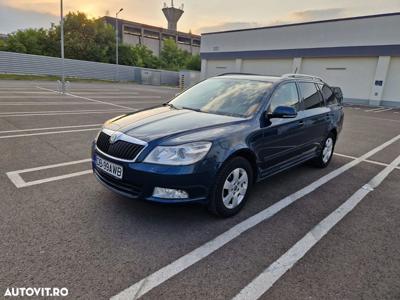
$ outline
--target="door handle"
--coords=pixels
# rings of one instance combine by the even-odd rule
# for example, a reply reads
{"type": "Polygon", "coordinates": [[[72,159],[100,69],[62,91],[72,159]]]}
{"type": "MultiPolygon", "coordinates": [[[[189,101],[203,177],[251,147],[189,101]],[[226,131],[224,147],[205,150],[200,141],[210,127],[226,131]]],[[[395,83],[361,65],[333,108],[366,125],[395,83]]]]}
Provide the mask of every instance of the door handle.
{"type": "Polygon", "coordinates": [[[301,126],[304,126],[304,121],[300,120],[302,121],[300,121],[297,123],[301,126]]]}

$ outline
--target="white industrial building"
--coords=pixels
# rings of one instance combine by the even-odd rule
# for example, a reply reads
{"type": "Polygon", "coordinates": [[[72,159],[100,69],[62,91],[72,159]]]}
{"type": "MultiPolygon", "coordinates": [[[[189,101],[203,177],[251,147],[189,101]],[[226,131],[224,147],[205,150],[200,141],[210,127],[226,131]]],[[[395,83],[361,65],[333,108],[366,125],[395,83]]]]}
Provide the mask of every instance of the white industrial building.
{"type": "Polygon", "coordinates": [[[202,64],[202,77],[206,78],[223,73],[234,72],[252,73],[268,75],[281,75],[287,73],[302,73],[316,75],[323,78],[331,85],[341,87],[346,101],[351,103],[400,107],[400,13],[386,14],[330,20],[229,31],[208,33],[202,34],[201,52],[202,64]]]}

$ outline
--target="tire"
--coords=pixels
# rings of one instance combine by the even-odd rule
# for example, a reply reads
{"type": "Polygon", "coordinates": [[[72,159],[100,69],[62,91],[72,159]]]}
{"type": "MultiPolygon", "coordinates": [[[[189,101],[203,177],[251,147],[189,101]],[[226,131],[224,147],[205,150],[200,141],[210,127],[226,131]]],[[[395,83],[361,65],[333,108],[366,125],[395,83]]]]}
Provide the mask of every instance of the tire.
{"type": "Polygon", "coordinates": [[[336,140],[335,135],[331,132],[324,140],[321,146],[322,146],[320,151],[319,152],[317,157],[312,160],[313,165],[319,168],[324,168],[328,166],[332,158],[334,150],[336,140]]]}
{"type": "Polygon", "coordinates": [[[209,211],[218,216],[227,218],[236,214],[242,209],[246,202],[253,182],[253,172],[252,167],[248,160],[242,157],[235,157],[224,163],[218,174],[214,185],[210,193],[208,207],[209,211]]]}

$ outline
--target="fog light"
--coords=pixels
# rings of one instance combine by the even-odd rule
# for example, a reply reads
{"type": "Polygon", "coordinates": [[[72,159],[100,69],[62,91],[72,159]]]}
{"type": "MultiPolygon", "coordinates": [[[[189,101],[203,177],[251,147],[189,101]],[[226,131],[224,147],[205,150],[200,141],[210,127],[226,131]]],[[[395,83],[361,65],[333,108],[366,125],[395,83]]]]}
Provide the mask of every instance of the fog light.
{"type": "Polygon", "coordinates": [[[159,187],[155,187],[153,193],[153,197],[168,199],[183,199],[188,198],[188,194],[186,191],[174,189],[164,188],[159,187]]]}

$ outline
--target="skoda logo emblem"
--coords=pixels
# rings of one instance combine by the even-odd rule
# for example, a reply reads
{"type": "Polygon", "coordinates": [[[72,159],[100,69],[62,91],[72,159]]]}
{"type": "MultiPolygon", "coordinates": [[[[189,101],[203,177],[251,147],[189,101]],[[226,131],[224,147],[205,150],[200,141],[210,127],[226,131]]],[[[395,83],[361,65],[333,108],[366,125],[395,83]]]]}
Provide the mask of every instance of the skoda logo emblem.
{"type": "Polygon", "coordinates": [[[115,143],[118,139],[120,135],[120,134],[119,132],[115,132],[117,133],[113,133],[110,137],[109,140],[110,144],[111,144],[115,143]]]}

